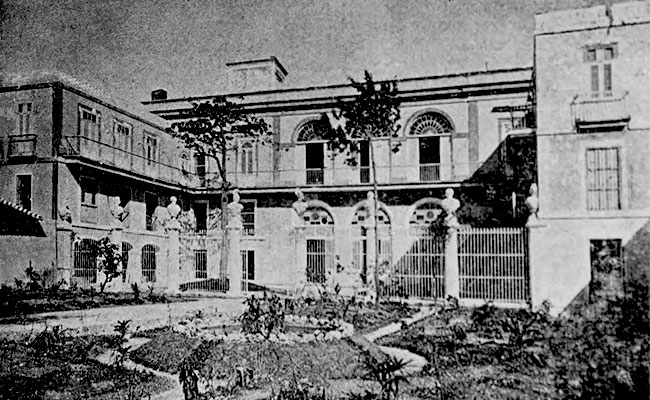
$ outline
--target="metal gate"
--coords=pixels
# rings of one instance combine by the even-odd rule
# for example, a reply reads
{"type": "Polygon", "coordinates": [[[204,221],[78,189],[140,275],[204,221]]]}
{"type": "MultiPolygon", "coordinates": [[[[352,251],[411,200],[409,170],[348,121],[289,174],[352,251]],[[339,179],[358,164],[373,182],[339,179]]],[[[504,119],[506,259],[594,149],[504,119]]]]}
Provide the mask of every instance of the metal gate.
{"type": "Polygon", "coordinates": [[[427,228],[411,227],[408,233],[410,245],[406,253],[396,262],[390,275],[390,280],[386,289],[388,297],[430,299],[444,298],[445,245],[445,237],[436,235],[427,228]]]}
{"type": "Polygon", "coordinates": [[[88,288],[97,282],[97,273],[96,256],[94,250],[97,241],[90,239],[83,239],[80,241],[75,243],[73,255],[73,266],[72,281],[78,286],[84,288],[88,288]]]}
{"type": "Polygon", "coordinates": [[[306,257],[307,255],[306,270],[307,282],[316,283],[325,283],[327,279],[327,271],[332,269],[334,259],[333,240],[329,239],[307,239],[306,246],[307,246],[306,257]]]}
{"type": "Polygon", "coordinates": [[[262,287],[254,284],[255,278],[255,254],[253,250],[241,250],[242,279],[241,286],[241,290],[247,292],[256,290],[262,287]]]}
{"type": "Polygon", "coordinates": [[[157,249],[155,245],[148,244],[143,246],[141,254],[141,266],[143,282],[148,283],[156,283],[157,249]]]}
{"type": "Polygon", "coordinates": [[[458,231],[458,245],[460,292],[460,299],[489,300],[518,303],[528,301],[530,297],[529,280],[528,234],[527,228],[470,228],[458,231]]]}

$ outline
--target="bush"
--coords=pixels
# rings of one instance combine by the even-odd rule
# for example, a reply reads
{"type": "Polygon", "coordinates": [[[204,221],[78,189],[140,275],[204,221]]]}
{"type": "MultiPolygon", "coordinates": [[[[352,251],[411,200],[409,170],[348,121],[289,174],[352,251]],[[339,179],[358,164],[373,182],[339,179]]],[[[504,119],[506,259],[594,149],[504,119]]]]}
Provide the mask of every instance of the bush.
{"type": "Polygon", "coordinates": [[[249,297],[246,301],[246,309],[239,318],[242,326],[242,332],[249,334],[260,334],[269,340],[271,334],[275,332],[284,330],[284,325],[285,317],[283,305],[281,300],[276,294],[269,297],[265,291],[263,296],[260,300],[254,296],[249,297]]]}

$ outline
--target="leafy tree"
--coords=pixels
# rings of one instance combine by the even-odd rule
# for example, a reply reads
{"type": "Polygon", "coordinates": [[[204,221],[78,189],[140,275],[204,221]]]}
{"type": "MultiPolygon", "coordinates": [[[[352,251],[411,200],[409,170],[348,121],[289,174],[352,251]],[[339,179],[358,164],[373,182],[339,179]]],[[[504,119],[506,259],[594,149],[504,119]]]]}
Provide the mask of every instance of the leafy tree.
{"type": "Polygon", "coordinates": [[[97,260],[97,268],[99,272],[103,272],[105,277],[104,281],[100,285],[100,292],[104,292],[106,285],[114,279],[122,276],[121,261],[122,263],[121,248],[116,244],[111,242],[110,238],[106,237],[96,242],[91,249],[92,253],[97,260]]]}
{"type": "MultiPolygon", "coordinates": [[[[189,114],[189,120],[172,124],[170,132],[173,136],[181,140],[187,149],[193,150],[195,155],[202,156],[213,160],[216,165],[220,177],[221,189],[221,226],[224,231],[227,225],[227,194],[232,184],[228,181],[227,168],[227,162],[229,154],[237,151],[240,139],[248,139],[257,142],[265,142],[269,140],[271,135],[267,123],[263,120],[247,113],[241,105],[229,101],[223,96],[216,97],[210,102],[195,103],[189,114]]],[[[225,234],[223,236],[221,263],[222,271],[226,266],[227,260],[225,234]]]]}
{"type": "MultiPolygon", "coordinates": [[[[375,242],[374,248],[374,277],[376,297],[376,301],[379,301],[378,279],[379,239],[377,234],[378,222],[377,216],[379,199],[375,157],[374,142],[381,139],[389,140],[398,136],[400,112],[397,85],[395,81],[389,81],[375,82],[369,72],[365,71],[363,83],[350,79],[352,86],[357,92],[353,99],[341,101],[333,114],[335,119],[341,124],[336,128],[326,130],[325,134],[329,149],[334,155],[345,154],[345,163],[352,166],[356,165],[362,142],[366,142],[369,148],[374,198],[373,206],[375,242]]],[[[391,150],[395,152],[399,151],[399,142],[391,144],[391,150]]]]}

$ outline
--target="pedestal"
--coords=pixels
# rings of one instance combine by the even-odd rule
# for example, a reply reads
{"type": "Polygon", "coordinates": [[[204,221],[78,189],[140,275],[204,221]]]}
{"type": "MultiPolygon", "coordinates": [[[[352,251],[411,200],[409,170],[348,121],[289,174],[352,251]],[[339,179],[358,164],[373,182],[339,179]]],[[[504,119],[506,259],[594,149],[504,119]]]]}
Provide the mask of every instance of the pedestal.
{"type": "Polygon", "coordinates": [[[57,273],[56,281],[63,280],[69,284],[72,284],[73,253],[74,251],[73,237],[74,233],[72,226],[68,223],[61,223],[56,227],[57,242],[56,255],[57,263],[56,267],[57,273]]]}
{"type": "Polygon", "coordinates": [[[179,289],[180,281],[179,277],[180,271],[180,226],[171,226],[167,228],[168,238],[167,271],[166,288],[166,292],[170,294],[179,294],[179,289]]]}
{"type": "Polygon", "coordinates": [[[294,286],[304,286],[307,282],[307,273],[306,269],[307,253],[306,239],[305,226],[296,226],[294,229],[294,274],[295,279],[294,286]]]}
{"type": "Polygon", "coordinates": [[[445,298],[449,297],[460,298],[459,266],[458,259],[458,233],[456,228],[448,228],[445,249],[445,269],[444,274],[445,294],[445,298]]]}
{"type": "Polygon", "coordinates": [[[233,296],[241,296],[242,292],[242,275],[243,271],[241,263],[242,262],[241,251],[241,241],[242,227],[233,224],[227,227],[227,232],[228,238],[227,242],[228,248],[228,260],[229,294],[233,296]]]}

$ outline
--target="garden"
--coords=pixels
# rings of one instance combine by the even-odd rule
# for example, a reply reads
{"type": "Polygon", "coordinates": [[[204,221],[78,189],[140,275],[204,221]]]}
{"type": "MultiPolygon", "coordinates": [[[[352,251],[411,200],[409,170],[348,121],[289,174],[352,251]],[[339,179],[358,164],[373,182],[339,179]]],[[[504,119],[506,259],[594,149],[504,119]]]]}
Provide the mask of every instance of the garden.
{"type": "Polygon", "coordinates": [[[162,327],[141,331],[127,321],[118,321],[111,336],[78,336],[54,326],[21,338],[5,338],[0,341],[0,398],[99,399],[137,399],[172,393],[179,399],[353,399],[649,399],[650,353],[650,325],[648,319],[648,287],[632,283],[623,290],[613,290],[612,270],[604,263],[602,273],[595,273],[591,296],[559,317],[550,316],[548,303],[536,308],[502,309],[489,302],[474,308],[463,308],[452,298],[420,308],[403,303],[366,303],[332,294],[315,298],[284,298],[264,293],[246,299],[244,312],[238,315],[196,313],[162,327]],[[378,336],[378,328],[393,327],[378,336]]]}

